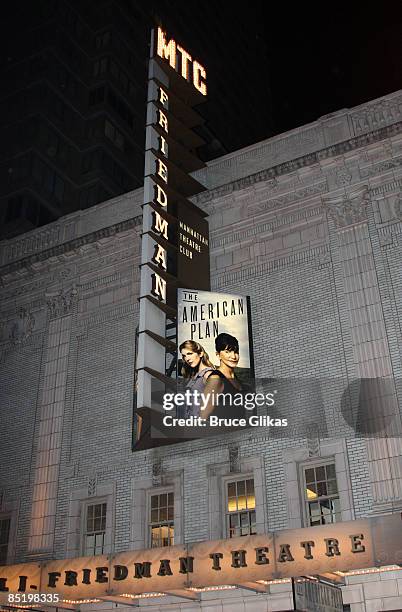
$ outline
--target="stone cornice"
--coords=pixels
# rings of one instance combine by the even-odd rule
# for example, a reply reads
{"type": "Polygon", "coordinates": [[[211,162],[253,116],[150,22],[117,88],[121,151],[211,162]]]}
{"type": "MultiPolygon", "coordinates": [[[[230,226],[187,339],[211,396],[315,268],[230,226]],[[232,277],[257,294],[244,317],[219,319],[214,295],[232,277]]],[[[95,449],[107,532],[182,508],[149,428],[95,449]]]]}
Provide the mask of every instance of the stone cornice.
{"type": "Polygon", "coordinates": [[[393,136],[402,132],[402,121],[375,131],[359,136],[350,139],[331,146],[260,171],[243,178],[224,184],[195,196],[192,200],[197,204],[206,204],[215,199],[263,181],[270,180],[278,176],[293,172],[301,168],[316,164],[325,159],[331,158],[385,139],[393,136]]]}
{"type": "MultiPolygon", "coordinates": [[[[288,174],[304,167],[308,167],[319,162],[391,137],[402,132],[402,122],[398,122],[371,132],[366,133],[280,164],[273,166],[250,175],[224,184],[204,192],[193,198],[193,202],[200,205],[208,211],[209,203],[235,191],[241,190],[261,182],[274,180],[278,176],[288,174]]],[[[10,262],[0,267],[0,275],[6,275],[21,268],[26,267],[38,262],[70,252],[84,245],[93,243],[103,238],[112,236],[141,225],[142,221],[141,214],[94,231],[74,239],[53,246],[10,262]]],[[[287,197],[278,194],[273,202],[268,202],[260,204],[255,203],[255,212],[262,212],[262,210],[281,203],[282,199],[287,197]]],[[[319,192],[325,191],[325,183],[321,182],[319,184],[305,187],[306,195],[311,195],[311,190],[315,188],[319,192]]],[[[140,189],[129,195],[138,200],[140,189]]],[[[299,192],[303,196],[303,189],[299,192]]]]}
{"type": "Polygon", "coordinates": [[[83,246],[97,241],[126,231],[142,224],[142,217],[140,215],[115,224],[114,224],[77,238],[22,258],[18,260],[5,265],[0,268],[1,275],[6,275],[22,267],[26,267],[41,261],[44,261],[52,257],[56,257],[75,250],[83,246]]]}

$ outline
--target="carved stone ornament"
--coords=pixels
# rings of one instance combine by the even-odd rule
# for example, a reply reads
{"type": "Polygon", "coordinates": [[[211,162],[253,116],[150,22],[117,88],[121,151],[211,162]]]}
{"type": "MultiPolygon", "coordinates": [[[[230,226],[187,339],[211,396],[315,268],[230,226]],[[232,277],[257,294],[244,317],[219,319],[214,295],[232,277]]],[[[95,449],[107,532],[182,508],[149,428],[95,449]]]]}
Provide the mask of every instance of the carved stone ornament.
{"type": "Polygon", "coordinates": [[[367,221],[367,207],[369,200],[367,186],[365,186],[358,191],[355,191],[335,197],[323,197],[323,205],[334,222],[337,228],[342,228],[367,221]]]}
{"type": "Polygon", "coordinates": [[[340,186],[345,186],[349,184],[351,182],[352,178],[352,174],[348,169],[344,168],[340,170],[339,170],[336,175],[336,184],[340,186]]]}
{"type": "Polygon", "coordinates": [[[152,466],[152,480],[153,486],[161,486],[162,482],[163,468],[162,460],[161,458],[157,458],[153,461],[152,466]]]}
{"type": "Polygon", "coordinates": [[[47,294],[47,303],[49,310],[51,318],[56,318],[71,313],[75,304],[77,303],[78,299],[78,292],[74,284],[73,287],[70,289],[53,294],[47,294]]]}
{"type": "Polygon", "coordinates": [[[402,220],[402,193],[400,193],[397,197],[394,203],[394,209],[396,218],[402,220]]]}
{"type": "Polygon", "coordinates": [[[240,454],[239,447],[236,445],[230,445],[228,451],[229,449],[229,459],[230,473],[236,473],[240,472],[240,454]]]}
{"type": "Polygon", "coordinates": [[[88,496],[91,497],[96,496],[97,488],[97,474],[93,473],[88,478],[88,496]]]}
{"type": "Polygon", "coordinates": [[[33,315],[25,309],[21,308],[18,318],[13,322],[11,328],[9,338],[13,344],[22,344],[26,339],[30,337],[32,333],[35,326],[35,319],[33,315]]]}

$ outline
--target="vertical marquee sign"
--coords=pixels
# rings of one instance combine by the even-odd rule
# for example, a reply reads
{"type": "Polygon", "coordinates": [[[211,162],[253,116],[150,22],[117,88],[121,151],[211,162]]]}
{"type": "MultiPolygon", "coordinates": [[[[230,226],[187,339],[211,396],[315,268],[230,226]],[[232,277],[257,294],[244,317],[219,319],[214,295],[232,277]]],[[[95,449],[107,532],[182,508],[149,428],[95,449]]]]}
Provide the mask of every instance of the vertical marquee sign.
{"type": "Polygon", "coordinates": [[[187,199],[205,189],[189,174],[205,166],[193,152],[205,142],[192,130],[204,122],[194,108],[207,98],[206,69],[172,38],[168,39],[164,31],[160,27],[152,31],[148,79],[143,218],[140,287],[140,315],[138,331],[134,420],[134,450],[150,446],[149,434],[152,392],[151,383],[156,380],[165,385],[171,383],[176,370],[177,287],[210,290],[208,226],[204,212],[187,199]]]}

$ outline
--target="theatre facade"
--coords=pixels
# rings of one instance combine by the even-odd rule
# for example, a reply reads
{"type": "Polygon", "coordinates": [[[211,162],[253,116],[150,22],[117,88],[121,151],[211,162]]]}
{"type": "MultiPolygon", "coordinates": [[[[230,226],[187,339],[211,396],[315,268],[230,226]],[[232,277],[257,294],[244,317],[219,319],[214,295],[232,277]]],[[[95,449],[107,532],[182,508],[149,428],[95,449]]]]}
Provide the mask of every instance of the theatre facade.
{"type": "Polygon", "coordinates": [[[217,159],[191,174],[206,189],[190,199],[208,220],[211,291],[249,297],[255,377],[287,382],[283,402],[278,409],[289,425],[278,433],[268,425],[160,446],[139,447],[133,393],[138,345],[143,190],[136,190],[23,235],[0,243],[0,392],[1,396],[0,491],[0,603],[3,608],[102,610],[144,607],[150,610],[245,612],[304,610],[348,610],[352,612],[402,609],[402,437],[401,433],[402,361],[402,92],[320,118],[313,123],[217,159]]]}

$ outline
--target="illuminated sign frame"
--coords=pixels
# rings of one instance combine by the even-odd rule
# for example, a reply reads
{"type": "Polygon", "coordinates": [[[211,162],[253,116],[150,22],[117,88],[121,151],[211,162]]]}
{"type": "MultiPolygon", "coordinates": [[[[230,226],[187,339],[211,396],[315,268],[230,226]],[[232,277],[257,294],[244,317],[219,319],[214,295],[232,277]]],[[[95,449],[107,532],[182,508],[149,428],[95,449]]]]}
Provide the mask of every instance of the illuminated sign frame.
{"type": "Polygon", "coordinates": [[[191,172],[205,166],[192,151],[205,142],[193,130],[194,126],[201,125],[203,121],[193,107],[204,101],[207,92],[205,68],[172,38],[168,40],[160,26],[151,34],[151,54],[149,64],[144,183],[143,226],[141,239],[140,316],[138,331],[135,390],[133,451],[145,447],[145,432],[149,436],[152,392],[151,383],[154,377],[166,385],[171,376],[176,376],[176,335],[171,331],[175,328],[177,315],[177,286],[208,290],[210,286],[208,225],[205,219],[206,214],[188,199],[205,188],[191,176],[191,172]]]}

